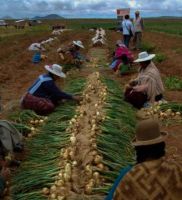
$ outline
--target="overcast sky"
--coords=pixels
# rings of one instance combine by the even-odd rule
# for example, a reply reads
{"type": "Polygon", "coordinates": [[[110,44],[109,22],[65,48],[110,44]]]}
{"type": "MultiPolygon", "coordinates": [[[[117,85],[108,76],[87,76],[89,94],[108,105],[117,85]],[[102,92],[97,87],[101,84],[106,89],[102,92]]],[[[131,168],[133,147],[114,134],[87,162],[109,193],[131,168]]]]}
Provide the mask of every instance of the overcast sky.
{"type": "Polygon", "coordinates": [[[37,16],[43,16],[49,14],[58,14],[64,17],[75,18],[95,17],[98,18],[116,18],[116,8],[126,8],[131,7],[131,14],[132,16],[135,9],[140,9],[143,16],[170,16],[168,15],[175,16],[182,16],[182,0],[0,0],[0,17],[9,16],[17,18],[32,17],[37,16]]]}

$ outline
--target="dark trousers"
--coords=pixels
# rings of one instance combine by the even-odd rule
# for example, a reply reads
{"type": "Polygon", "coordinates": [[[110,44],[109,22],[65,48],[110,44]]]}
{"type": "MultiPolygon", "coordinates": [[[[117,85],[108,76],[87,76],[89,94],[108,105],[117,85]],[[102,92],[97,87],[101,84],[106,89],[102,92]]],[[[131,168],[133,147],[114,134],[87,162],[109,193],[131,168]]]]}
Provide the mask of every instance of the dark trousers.
{"type": "Polygon", "coordinates": [[[131,37],[130,35],[123,35],[123,41],[127,48],[129,48],[129,44],[131,37]]]}

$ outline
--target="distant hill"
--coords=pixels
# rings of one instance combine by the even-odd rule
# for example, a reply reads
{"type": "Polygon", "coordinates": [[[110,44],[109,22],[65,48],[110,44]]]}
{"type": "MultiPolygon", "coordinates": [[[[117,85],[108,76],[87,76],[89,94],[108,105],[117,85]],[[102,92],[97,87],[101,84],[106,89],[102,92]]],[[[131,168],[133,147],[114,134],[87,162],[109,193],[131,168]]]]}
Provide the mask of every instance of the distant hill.
{"type": "Polygon", "coordinates": [[[65,18],[56,14],[50,14],[50,15],[39,17],[41,16],[37,16],[31,19],[39,20],[48,19],[63,19],[65,18]]]}
{"type": "Polygon", "coordinates": [[[9,20],[13,19],[13,18],[9,16],[5,16],[0,19],[9,20]]]}

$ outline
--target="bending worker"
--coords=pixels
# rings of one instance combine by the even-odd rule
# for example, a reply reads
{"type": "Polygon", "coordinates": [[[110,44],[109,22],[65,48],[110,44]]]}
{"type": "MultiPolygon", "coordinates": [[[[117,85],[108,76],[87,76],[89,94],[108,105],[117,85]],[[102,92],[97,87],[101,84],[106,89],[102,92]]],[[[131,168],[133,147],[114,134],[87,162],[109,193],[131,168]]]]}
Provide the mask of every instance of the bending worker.
{"type": "Polygon", "coordinates": [[[68,94],[62,91],[56,86],[55,81],[59,78],[64,78],[67,76],[62,72],[62,68],[60,65],[54,64],[52,65],[46,65],[45,68],[48,72],[47,74],[40,75],[39,77],[29,89],[25,96],[23,97],[21,102],[22,108],[27,109],[33,110],[38,114],[45,115],[50,113],[53,112],[56,106],[59,105],[60,101],[64,99],[80,101],[80,97],[78,96],[74,96],[70,94],[68,94]]]}

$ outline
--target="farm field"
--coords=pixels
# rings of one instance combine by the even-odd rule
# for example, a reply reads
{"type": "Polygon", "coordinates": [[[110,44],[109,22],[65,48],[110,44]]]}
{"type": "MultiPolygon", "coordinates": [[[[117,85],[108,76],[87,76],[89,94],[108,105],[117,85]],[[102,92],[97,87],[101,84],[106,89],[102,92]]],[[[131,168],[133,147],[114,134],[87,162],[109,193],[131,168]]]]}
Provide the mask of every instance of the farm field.
{"type": "MultiPolygon", "coordinates": [[[[0,115],[1,119],[6,119],[24,123],[28,126],[31,126],[30,122],[17,115],[22,112],[19,107],[19,103],[22,96],[38,75],[45,72],[43,65],[57,63],[63,65],[64,69],[67,73],[67,78],[64,82],[58,83],[67,91],[85,96],[79,106],[73,103],[66,103],[58,108],[55,113],[49,116],[47,122],[40,125],[33,124],[37,130],[37,134],[31,135],[25,142],[27,146],[25,154],[22,159],[22,166],[15,172],[11,182],[12,186],[10,187],[5,199],[38,200],[49,199],[53,199],[48,191],[46,195],[46,190],[59,183],[55,179],[62,168],[63,175],[70,168],[69,164],[74,162],[75,166],[72,166],[72,182],[67,176],[67,185],[62,188],[62,193],[67,199],[100,200],[104,198],[121,168],[133,163],[134,159],[133,150],[130,143],[133,137],[136,123],[139,119],[137,110],[133,108],[123,100],[123,90],[127,82],[132,78],[137,77],[137,72],[121,77],[119,77],[111,72],[108,66],[111,60],[115,45],[116,40],[121,39],[121,34],[111,29],[117,25],[116,20],[104,19],[81,19],[77,20],[56,20],[44,21],[43,25],[21,30],[17,30],[12,27],[6,29],[0,27],[0,93],[2,109],[0,115]],[[82,50],[92,61],[84,65],[80,71],[71,66],[67,66],[65,62],[61,60],[56,52],[58,48],[71,42],[73,40],[81,40],[86,48],[82,50]],[[32,55],[27,49],[30,44],[51,37],[51,25],[59,23],[64,24],[69,29],[58,36],[58,40],[47,48],[45,54],[49,57],[39,64],[35,64],[31,63],[32,55]],[[93,47],[91,41],[95,33],[88,30],[94,27],[103,27],[106,31],[107,44],[101,47],[93,47]],[[92,188],[83,186],[94,178],[89,176],[90,168],[92,168],[96,183],[92,188]],[[80,145],[76,144],[76,150],[73,148],[75,144],[74,139],[70,139],[72,131],[77,129],[74,134],[78,134],[77,141],[80,145]],[[112,133],[116,138],[120,138],[119,142],[113,137],[112,143],[108,133],[112,133]],[[64,152],[74,152],[74,160],[64,152]],[[102,162],[96,160],[92,165],[90,160],[97,156],[102,162]],[[115,115],[122,120],[115,120],[114,114],[115,115]],[[95,116],[94,121],[88,121],[93,116],[95,116]],[[95,91],[91,90],[91,86],[98,89],[95,91]],[[79,162],[85,163],[80,167],[79,162]],[[90,137],[94,145],[90,144],[90,137]],[[93,131],[93,125],[95,127],[96,132],[93,131]],[[108,151],[108,145],[112,147],[108,151]],[[50,152],[45,155],[49,148],[50,152]],[[78,125],[73,124],[75,120],[78,125]],[[79,172],[84,170],[84,174],[79,172]],[[125,144],[121,143],[124,139],[125,144]],[[96,154],[90,155],[91,152],[96,154]],[[100,134],[96,134],[97,130],[100,134]],[[87,153],[89,158],[86,158],[87,153]]],[[[146,19],[145,22],[146,29],[143,36],[143,49],[158,55],[155,62],[161,73],[166,87],[165,94],[165,99],[169,102],[176,102],[182,105],[182,39],[181,20],[156,20],[146,19]]],[[[160,121],[161,129],[169,132],[169,137],[167,141],[167,155],[172,158],[179,158],[182,154],[182,117],[171,118],[169,117],[160,121]]],[[[33,119],[43,119],[36,116],[32,116],[33,119]]],[[[135,58],[139,52],[135,51],[135,58]]]]}

